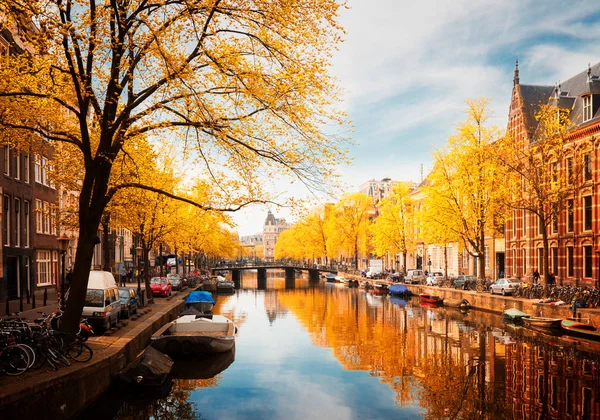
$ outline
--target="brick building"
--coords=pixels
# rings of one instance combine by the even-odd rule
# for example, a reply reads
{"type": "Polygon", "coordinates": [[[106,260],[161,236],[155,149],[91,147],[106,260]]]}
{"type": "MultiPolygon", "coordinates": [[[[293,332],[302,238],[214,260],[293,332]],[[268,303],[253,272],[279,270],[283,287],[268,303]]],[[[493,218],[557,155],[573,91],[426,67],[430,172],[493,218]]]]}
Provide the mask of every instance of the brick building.
{"type": "MultiPolygon", "coordinates": [[[[597,138],[600,132],[600,62],[556,86],[525,85],[520,83],[518,64],[515,69],[513,90],[508,119],[507,132],[526,144],[533,140],[537,124],[535,116],[541,104],[554,103],[567,113],[573,126],[569,136],[569,151],[564,162],[557,162],[557,169],[563,171],[582,168],[581,183],[565,204],[557,221],[548,229],[549,237],[550,271],[554,273],[559,284],[578,284],[597,285],[600,273],[598,266],[600,247],[596,242],[600,229],[600,218],[598,214],[600,199],[596,186],[600,178],[599,155],[597,138]],[[582,161],[573,163],[573,155],[582,161]]],[[[514,210],[505,227],[506,255],[506,274],[530,281],[536,267],[542,274],[542,239],[536,216],[524,210],[514,210]]]]}
{"type": "MultiPolygon", "coordinates": [[[[0,282],[0,300],[12,299],[28,295],[35,287],[56,286],[58,281],[58,252],[56,223],[56,191],[48,176],[49,160],[52,156],[52,149],[49,145],[42,153],[35,154],[13,148],[10,139],[2,139],[0,146],[0,169],[3,175],[0,179],[0,193],[2,200],[1,214],[2,218],[2,245],[1,249],[2,275],[0,282]]],[[[6,25],[0,26],[0,56],[28,53],[33,53],[18,36],[24,31],[38,31],[32,23],[26,28],[18,28],[6,25]]]]}

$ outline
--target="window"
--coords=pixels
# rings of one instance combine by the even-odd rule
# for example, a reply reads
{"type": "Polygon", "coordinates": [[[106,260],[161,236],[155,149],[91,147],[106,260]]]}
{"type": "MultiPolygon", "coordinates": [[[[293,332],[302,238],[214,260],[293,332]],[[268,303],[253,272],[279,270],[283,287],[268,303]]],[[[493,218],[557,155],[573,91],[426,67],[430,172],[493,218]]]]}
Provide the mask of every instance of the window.
{"type": "Polygon", "coordinates": [[[40,183],[42,183],[41,172],[41,164],[40,157],[36,155],[35,157],[34,176],[35,182],[40,183]]]}
{"type": "Polygon", "coordinates": [[[43,233],[43,222],[42,224],[43,218],[43,211],[42,204],[41,200],[36,200],[36,233],[43,233]]]}
{"type": "Polygon", "coordinates": [[[4,174],[8,176],[10,175],[10,149],[8,146],[4,146],[4,174]]]}
{"type": "Polygon", "coordinates": [[[512,212],[512,234],[513,238],[516,238],[516,212],[514,209],[512,212]]]}
{"type": "Polygon", "coordinates": [[[553,233],[556,234],[558,233],[558,216],[556,215],[554,216],[553,217],[552,225],[553,231],[553,233]]]}
{"type": "Polygon", "coordinates": [[[15,177],[18,181],[21,177],[20,173],[21,171],[21,167],[20,162],[21,156],[18,152],[15,157],[15,177]]]}
{"type": "Polygon", "coordinates": [[[24,201],[24,217],[25,221],[23,234],[24,238],[24,245],[26,248],[30,246],[30,241],[29,237],[30,231],[30,205],[29,201],[24,201]]]}
{"type": "Polygon", "coordinates": [[[551,249],[552,255],[552,271],[557,277],[558,275],[558,248],[553,248],[551,249]]]}
{"type": "Polygon", "coordinates": [[[36,252],[37,276],[37,281],[38,285],[46,285],[51,284],[51,256],[50,251],[41,250],[36,252]]]}
{"type": "Polygon", "coordinates": [[[21,244],[21,239],[20,241],[21,233],[21,217],[20,213],[21,207],[21,203],[20,199],[16,198],[15,199],[14,205],[15,219],[16,231],[15,242],[15,246],[20,248],[21,244]]]}
{"type": "Polygon", "coordinates": [[[584,246],[584,277],[591,278],[592,276],[592,246],[584,246]]]}
{"type": "Polygon", "coordinates": [[[10,246],[10,198],[8,195],[4,195],[4,199],[3,208],[4,212],[3,216],[4,216],[3,220],[4,246],[10,246]]]}
{"type": "Polygon", "coordinates": [[[527,265],[526,263],[527,253],[526,249],[522,249],[522,266],[523,270],[522,273],[525,274],[527,273],[527,265]]]}
{"type": "Polygon", "coordinates": [[[517,274],[517,261],[516,250],[513,249],[512,253],[513,271],[513,276],[516,276],[517,274]]]}
{"type": "Polygon", "coordinates": [[[584,230],[592,230],[592,196],[586,196],[583,198],[584,204],[584,230]]]}
{"type": "Polygon", "coordinates": [[[545,274],[543,270],[545,270],[544,269],[543,248],[538,248],[538,261],[537,263],[538,271],[541,275],[545,274]]]}
{"type": "Polygon", "coordinates": [[[587,152],[584,156],[584,160],[583,165],[584,163],[583,171],[583,175],[584,181],[590,181],[592,178],[592,163],[591,154],[587,152]]]}
{"type": "Polygon", "coordinates": [[[523,225],[522,236],[524,237],[526,236],[527,222],[527,214],[526,210],[522,210],[522,227],[523,225]]]}
{"type": "Polygon", "coordinates": [[[592,95],[588,95],[583,98],[583,122],[585,122],[591,119],[592,119],[592,95]]]}
{"type": "Polygon", "coordinates": [[[43,204],[43,233],[46,234],[50,234],[50,220],[49,203],[44,201],[43,204]]]}
{"type": "Polygon", "coordinates": [[[572,158],[568,157],[566,161],[567,169],[567,182],[568,184],[572,184],[573,180],[573,162],[572,158]]]}
{"type": "Polygon", "coordinates": [[[552,175],[552,179],[554,183],[557,183],[558,181],[558,172],[559,170],[557,161],[551,164],[552,175]]]}
{"type": "Polygon", "coordinates": [[[52,236],[57,234],[57,225],[56,210],[55,206],[51,206],[50,213],[50,228],[52,236]]]}
{"type": "Polygon", "coordinates": [[[574,226],[574,218],[573,203],[573,199],[569,199],[568,201],[567,199],[567,232],[573,232],[574,226]]]}
{"type": "Polygon", "coordinates": [[[24,154],[23,159],[23,181],[27,183],[29,183],[30,179],[30,163],[29,154],[24,154]]]}
{"type": "Polygon", "coordinates": [[[573,262],[574,258],[573,253],[573,247],[568,245],[567,250],[567,276],[569,277],[573,277],[574,275],[574,266],[573,262]]]}
{"type": "Polygon", "coordinates": [[[47,170],[48,166],[48,162],[47,158],[43,157],[42,156],[41,165],[41,182],[42,184],[47,186],[48,184],[47,170]]]}

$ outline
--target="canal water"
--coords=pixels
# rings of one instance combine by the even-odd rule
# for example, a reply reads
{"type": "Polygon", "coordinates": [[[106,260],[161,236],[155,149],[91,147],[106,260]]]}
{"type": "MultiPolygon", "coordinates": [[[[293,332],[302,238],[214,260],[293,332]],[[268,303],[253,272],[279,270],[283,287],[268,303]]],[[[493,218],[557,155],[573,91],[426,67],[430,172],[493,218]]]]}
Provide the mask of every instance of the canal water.
{"type": "Polygon", "coordinates": [[[362,289],[324,282],[312,284],[305,275],[286,281],[283,272],[269,271],[267,281],[259,284],[253,271],[243,274],[240,289],[230,295],[218,296],[214,311],[235,320],[239,330],[234,352],[175,364],[173,381],[163,388],[140,395],[115,386],[83,414],[82,419],[370,419],[410,418],[529,419],[600,418],[600,346],[504,324],[500,316],[480,311],[461,312],[455,309],[421,306],[417,300],[375,295],[362,289]]]}

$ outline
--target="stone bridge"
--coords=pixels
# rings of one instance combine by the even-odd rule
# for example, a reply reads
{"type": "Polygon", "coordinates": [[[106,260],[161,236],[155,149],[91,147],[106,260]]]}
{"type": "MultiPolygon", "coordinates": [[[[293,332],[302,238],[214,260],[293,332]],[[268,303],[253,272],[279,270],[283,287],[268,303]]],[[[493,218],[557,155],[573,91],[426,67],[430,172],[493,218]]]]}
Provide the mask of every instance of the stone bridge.
{"type": "Polygon", "coordinates": [[[296,270],[307,271],[309,276],[309,281],[314,282],[318,282],[320,277],[320,273],[336,273],[339,271],[334,267],[327,267],[309,266],[286,264],[275,263],[271,264],[249,265],[246,266],[242,265],[216,267],[211,269],[212,274],[225,271],[230,271],[232,274],[232,279],[237,286],[241,279],[241,271],[246,270],[256,270],[259,284],[262,282],[266,282],[266,273],[268,269],[276,269],[285,271],[285,277],[286,281],[294,281],[296,270]]]}

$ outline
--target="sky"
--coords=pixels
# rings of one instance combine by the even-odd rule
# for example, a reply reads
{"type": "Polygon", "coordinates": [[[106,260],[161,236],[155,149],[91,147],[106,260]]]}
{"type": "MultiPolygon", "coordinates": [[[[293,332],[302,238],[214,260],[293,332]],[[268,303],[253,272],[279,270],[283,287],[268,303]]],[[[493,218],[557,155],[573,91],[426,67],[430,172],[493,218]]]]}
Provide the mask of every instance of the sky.
{"type": "MultiPolygon", "coordinates": [[[[465,116],[465,100],[485,97],[490,100],[491,122],[505,130],[512,87],[515,59],[519,59],[520,83],[552,85],[587,70],[588,63],[600,62],[600,0],[432,0],[419,2],[403,0],[349,0],[339,19],[346,31],[346,37],[333,59],[332,72],[345,94],[341,106],[353,124],[352,138],[356,145],[350,147],[351,165],[339,168],[346,191],[357,191],[359,186],[368,180],[389,177],[394,180],[420,181],[422,165],[425,177],[432,166],[432,152],[443,145],[465,116]]],[[[256,206],[233,215],[240,235],[260,233],[268,208],[256,206]]],[[[293,221],[289,209],[272,208],[275,215],[293,221]]],[[[299,197],[308,196],[309,192],[298,187],[287,192],[299,197]]]]}

